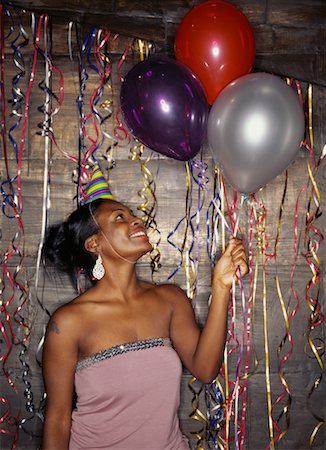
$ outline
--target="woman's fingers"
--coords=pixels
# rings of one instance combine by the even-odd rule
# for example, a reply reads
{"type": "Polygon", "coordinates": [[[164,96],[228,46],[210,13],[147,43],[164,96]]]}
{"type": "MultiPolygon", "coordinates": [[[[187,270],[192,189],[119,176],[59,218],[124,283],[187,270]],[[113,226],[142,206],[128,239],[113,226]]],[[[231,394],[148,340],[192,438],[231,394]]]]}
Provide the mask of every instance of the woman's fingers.
{"type": "MultiPolygon", "coordinates": [[[[232,262],[235,268],[238,269],[239,266],[240,268],[241,276],[245,276],[248,272],[248,268],[247,259],[244,247],[242,241],[238,241],[236,245],[231,252],[232,262]]],[[[239,272],[240,271],[236,270],[236,275],[238,279],[239,276],[239,272]]]]}
{"type": "Polygon", "coordinates": [[[248,272],[249,271],[248,268],[247,262],[245,260],[241,260],[236,266],[236,270],[235,275],[236,273],[237,278],[239,278],[239,267],[240,269],[241,275],[242,277],[246,275],[248,272]]]}

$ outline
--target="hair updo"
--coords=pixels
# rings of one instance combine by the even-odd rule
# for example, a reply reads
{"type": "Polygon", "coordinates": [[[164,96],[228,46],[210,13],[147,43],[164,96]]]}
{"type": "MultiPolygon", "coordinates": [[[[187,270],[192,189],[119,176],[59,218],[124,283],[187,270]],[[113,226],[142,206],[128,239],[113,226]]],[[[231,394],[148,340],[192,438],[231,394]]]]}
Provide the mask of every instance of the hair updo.
{"type": "Polygon", "coordinates": [[[44,263],[52,263],[57,270],[68,274],[73,281],[76,281],[77,274],[82,270],[90,278],[92,269],[94,265],[94,257],[85,247],[85,240],[99,231],[98,226],[93,219],[92,214],[95,216],[98,209],[103,203],[109,201],[104,199],[99,199],[87,204],[83,205],[71,213],[67,220],[60,224],[50,226],[47,231],[43,248],[43,259],[44,263]]]}

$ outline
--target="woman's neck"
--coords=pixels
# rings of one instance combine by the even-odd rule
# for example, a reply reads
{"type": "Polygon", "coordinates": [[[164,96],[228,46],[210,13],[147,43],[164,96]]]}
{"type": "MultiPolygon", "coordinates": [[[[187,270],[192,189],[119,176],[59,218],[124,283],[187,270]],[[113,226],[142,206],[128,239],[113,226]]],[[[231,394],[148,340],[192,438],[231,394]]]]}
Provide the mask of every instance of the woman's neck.
{"type": "Polygon", "coordinates": [[[98,288],[102,291],[103,290],[107,294],[113,295],[116,297],[127,298],[134,295],[139,287],[140,282],[137,277],[136,272],[136,266],[137,265],[119,261],[119,262],[109,264],[111,265],[106,265],[105,270],[105,274],[103,278],[99,281],[97,283],[98,288]]]}

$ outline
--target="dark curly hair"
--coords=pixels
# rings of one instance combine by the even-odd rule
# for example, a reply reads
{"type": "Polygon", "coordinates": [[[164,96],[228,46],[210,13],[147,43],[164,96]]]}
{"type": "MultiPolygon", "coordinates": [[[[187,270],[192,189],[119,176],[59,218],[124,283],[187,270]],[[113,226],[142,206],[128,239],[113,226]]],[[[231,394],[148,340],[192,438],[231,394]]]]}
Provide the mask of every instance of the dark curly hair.
{"type": "Polygon", "coordinates": [[[99,231],[98,224],[93,220],[92,213],[95,217],[98,209],[103,203],[110,200],[99,199],[82,206],[71,213],[67,220],[60,224],[50,226],[47,231],[42,253],[44,265],[51,262],[58,271],[67,273],[74,283],[78,273],[82,270],[87,276],[91,278],[91,272],[94,265],[94,257],[91,253],[87,251],[84,244],[87,238],[99,231]]]}

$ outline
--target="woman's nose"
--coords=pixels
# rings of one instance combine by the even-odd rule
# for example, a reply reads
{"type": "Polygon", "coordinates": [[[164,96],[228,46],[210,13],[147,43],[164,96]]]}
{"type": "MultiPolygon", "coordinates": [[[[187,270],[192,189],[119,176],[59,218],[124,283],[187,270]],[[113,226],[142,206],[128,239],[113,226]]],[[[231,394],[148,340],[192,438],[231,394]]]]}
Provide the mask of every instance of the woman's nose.
{"type": "Polygon", "coordinates": [[[140,224],[143,225],[143,223],[142,219],[136,216],[133,216],[131,219],[131,224],[134,225],[140,224]]]}

